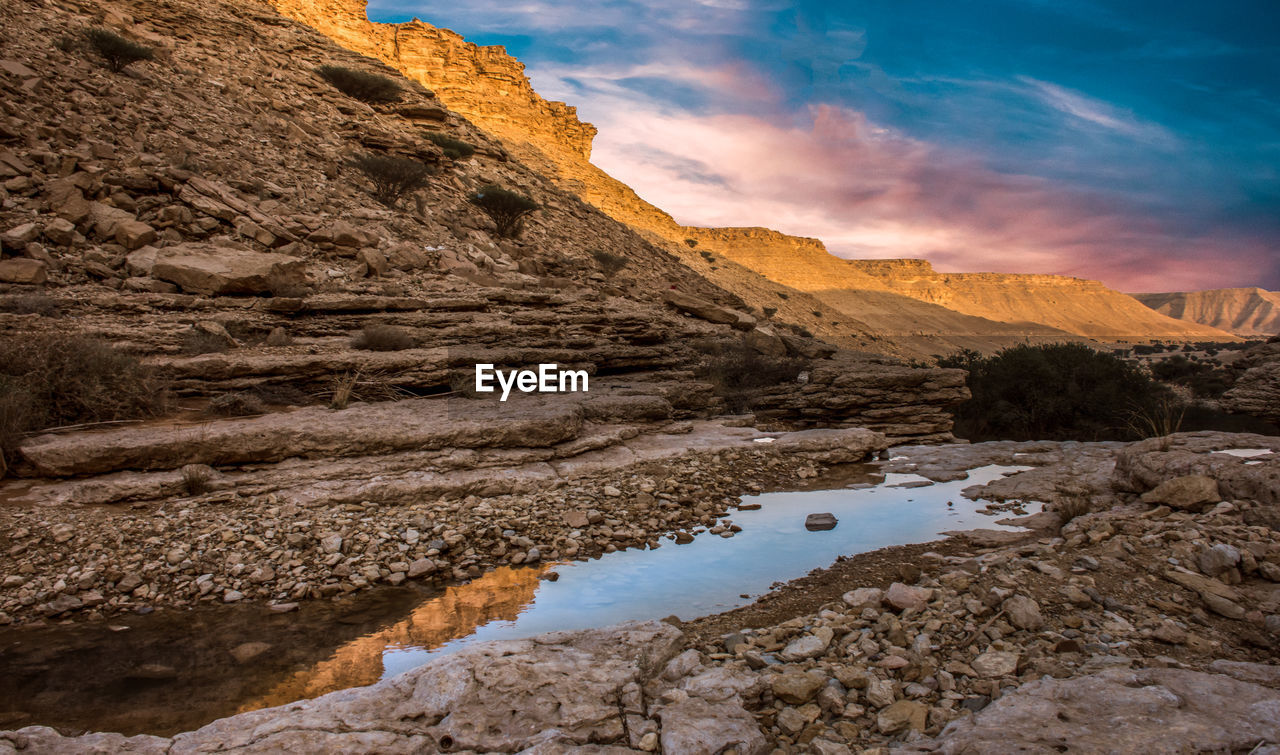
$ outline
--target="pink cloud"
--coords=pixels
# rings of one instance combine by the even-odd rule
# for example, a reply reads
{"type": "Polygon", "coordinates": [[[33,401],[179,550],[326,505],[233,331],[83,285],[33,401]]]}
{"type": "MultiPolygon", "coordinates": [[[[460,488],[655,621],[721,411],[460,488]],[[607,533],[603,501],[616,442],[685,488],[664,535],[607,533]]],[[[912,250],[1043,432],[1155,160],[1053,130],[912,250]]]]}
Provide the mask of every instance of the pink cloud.
{"type": "MultiPolygon", "coordinates": [[[[760,106],[754,115],[674,112],[614,91],[589,107],[600,130],[592,161],[686,224],[714,226],[758,225],[824,240],[834,253],[851,258],[923,257],[945,271],[1040,272],[1099,279],[1117,289],[1133,291],[1193,289],[1246,284],[1270,264],[1271,250],[1261,241],[1232,236],[1183,236],[1151,215],[1110,197],[1086,194],[1036,177],[996,173],[973,158],[915,140],[870,122],[861,112],[832,106],[814,106],[801,126],[777,109],[755,81],[739,81],[760,106]]],[[[717,70],[706,82],[716,87],[735,86],[733,70],[717,70]]]]}

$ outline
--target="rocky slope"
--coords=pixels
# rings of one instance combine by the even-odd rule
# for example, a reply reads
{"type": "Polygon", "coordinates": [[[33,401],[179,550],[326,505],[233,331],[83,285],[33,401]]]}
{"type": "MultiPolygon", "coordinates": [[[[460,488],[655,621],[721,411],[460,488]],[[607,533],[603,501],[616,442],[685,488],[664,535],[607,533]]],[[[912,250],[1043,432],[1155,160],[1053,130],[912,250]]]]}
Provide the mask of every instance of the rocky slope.
{"type": "Polygon", "coordinates": [[[754,311],[661,248],[564,191],[421,87],[255,0],[35,4],[3,27],[0,75],[0,344],[11,351],[32,342],[66,350],[67,335],[89,336],[135,357],[172,395],[169,412],[153,419],[57,428],[8,440],[0,529],[0,621],[95,616],[147,606],[324,598],[385,583],[473,578],[492,566],[644,545],[698,521],[709,526],[747,478],[776,468],[866,457],[893,443],[950,438],[946,408],[967,396],[960,370],[917,370],[890,359],[839,351],[772,313],[754,311]],[[697,378],[709,348],[726,345],[762,360],[796,360],[797,367],[730,420],[723,386],[697,378]],[[478,362],[508,369],[554,363],[590,373],[589,392],[491,401],[470,391],[478,362]],[[376,203],[350,158],[363,153],[409,156],[434,168],[429,185],[393,208],[376,203]],[[650,464],[680,469],[704,456],[737,473],[699,487],[713,499],[694,501],[686,480],[620,487],[617,502],[591,488],[650,464]],[[540,204],[518,240],[502,239],[467,196],[491,182],[515,188],[540,204]],[[326,63],[380,71],[399,80],[403,100],[375,107],[340,93],[314,72],[326,63]],[[86,27],[108,27],[156,48],[155,58],[115,74],[102,65],[81,35],[86,27]],[[565,495],[581,490],[593,520],[573,527],[561,518],[565,495]],[[477,147],[470,158],[448,159],[427,136],[440,132],[477,147]],[[596,259],[601,250],[624,260],[623,269],[606,273],[596,259]],[[519,520],[497,529],[480,511],[519,520]],[[775,437],[769,452],[753,440],[775,437]]]}
{"type": "Polygon", "coordinates": [[[1280,333],[1280,293],[1257,288],[1231,288],[1188,292],[1131,294],[1134,298],[1156,311],[1173,318],[1203,324],[1244,337],[1268,337],[1280,333]]]}
{"type": "Polygon", "coordinates": [[[810,575],[750,606],[679,626],[649,622],[476,645],[390,679],[311,700],[232,716],[172,737],[89,734],[70,738],[43,726],[0,733],[0,744],[31,752],[186,752],[217,751],[721,753],[984,752],[1270,752],[1280,745],[1280,667],[1272,664],[1280,628],[1280,549],[1276,539],[1280,442],[1260,436],[1196,433],[1129,444],[996,443],[908,448],[884,468],[944,480],[986,463],[1020,464],[1034,469],[965,492],[969,496],[1053,500],[1055,510],[1015,520],[1036,532],[973,530],[947,542],[864,554],[810,575]],[[1251,460],[1220,452],[1253,448],[1272,451],[1251,460]]]}
{"type": "Polygon", "coordinates": [[[555,180],[559,186],[641,232],[756,308],[771,307],[817,334],[852,345],[871,346],[861,334],[866,330],[893,338],[909,354],[944,353],[965,347],[992,348],[1019,342],[1083,337],[1104,340],[1230,340],[1218,330],[1151,313],[1097,282],[1047,275],[937,274],[923,260],[845,261],[828,254],[821,242],[754,228],[706,229],[680,226],[672,217],[590,163],[590,143],[596,129],[578,120],[573,107],[544,100],[530,86],[522,65],[499,47],[481,47],[420,20],[402,24],[370,23],[362,0],[330,0],[318,3],[272,0],[282,13],[307,23],[349,48],[380,59],[436,92],[444,103],[502,140],[516,155],[555,180]],[[821,304],[788,301],[795,291],[812,294],[821,304]],[[720,259],[704,259],[708,251],[720,259]]]}

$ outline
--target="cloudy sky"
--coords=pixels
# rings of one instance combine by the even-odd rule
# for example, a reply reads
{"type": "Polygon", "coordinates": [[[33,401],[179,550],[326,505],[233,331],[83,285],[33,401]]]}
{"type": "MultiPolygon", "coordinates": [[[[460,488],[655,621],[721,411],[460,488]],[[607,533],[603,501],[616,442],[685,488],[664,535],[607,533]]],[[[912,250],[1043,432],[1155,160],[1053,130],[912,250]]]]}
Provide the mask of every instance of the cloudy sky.
{"type": "Polygon", "coordinates": [[[1274,0],[887,0],[836,3],[807,0],[595,0],[370,0],[369,16],[378,21],[422,20],[455,30],[477,44],[501,44],[522,61],[540,94],[578,106],[581,117],[600,127],[592,161],[688,225],[762,226],[823,239],[834,253],[848,257],[924,257],[944,271],[1047,272],[1099,279],[1125,291],[1153,291],[1256,285],[1280,289],[1280,8],[1274,0]]]}

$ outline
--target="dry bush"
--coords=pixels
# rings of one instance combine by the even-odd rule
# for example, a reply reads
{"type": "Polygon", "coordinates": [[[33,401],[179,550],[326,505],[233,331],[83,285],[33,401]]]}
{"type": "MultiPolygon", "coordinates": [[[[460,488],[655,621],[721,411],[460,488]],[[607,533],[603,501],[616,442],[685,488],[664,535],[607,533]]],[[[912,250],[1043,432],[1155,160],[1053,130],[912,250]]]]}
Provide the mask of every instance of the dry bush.
{"type": "Polygon", "coordinates": [[[433,171],[428,165],[416,159],[384,155],[366,154],[353,159],[350,164],[364,175],[373,185],[374,198],[387,207],[396,207],[403,197],[427,186],[433,171]]]}
{"type": "Polygon", "coordinates": [[[382,324],[372,324],[364,327],[361,333],[353,338],[351,344],[354,349],[377,351],[397,351],[413,348],[415,344],[412,336],[404,329],[397,326],[382,324]]]}
{"type": "Polygon", "coordinates": [[[211,415],[224,416],[246,416],[263,414],[267,412],[266,404],[257,395],[247,392],[233,392],[219,395],[212,398],[204,413],[211,415]]]}
{"type": "Polygon", "coordinates": [[[606,277],[611,278],[627,266],[630,261],[624,256],[615,254],[602,250],[594,250],[590,253],[600,267],[602,272],[606,277]]]}
{"type": "Polygon", "coordinates": [[[524,219],[539,208],[538,204],[531,199],[514,191],[490,184],[472,194],[468,201],[481,209],[494,221],[497,235],[503,238],[516,238],[523,229],[524,219]]]}
{"type": "Polygon", "coordinates": [[[469,158],[476,152],[476,148],[468,143],[442,133],[433,132],[425,135],[427,139],[441,148],[444,155],[450,159],[457,160],[469,158]]]}
{"type": "Polygon", "coordinates": [[[80,335],[44,334],[0,338],[0,458],[0,468],[7,468],[24,433],[65,426],[157,416],[166,410],[169,396],[165,384],[135,357],[114,349],[106,342],[80,335]]]}
{"type": "Polygon", "coordinates": [[[316,73],[341,92],[356,99],[372,104],[382,104],[396,102],[401,99],[402,91],[399,85],[389,77],[367,71],[332,65],[325,65],[316,69],[316,73]]]}
{"type": "Polygon", "coordinates": [[[729,410],[738,413],[748,411],[751,399],[762,389],[796,380],[810,365],[806,360],[792,357],[773,357],[760,354],[746,344],[744,340],[732,341],[707,339],[695,342],[693,347],[702,353],[702,358],[695,371],[698,376],[711,384],[716,395],[724,399],[729,410]]]}
{"type": "Polygon", "coordinates": [[[59,308],[57,300],[41,294],[22,294],[0,299],[0,311],[16,314],[35,314],[47,317],[53,317],[58,314],[59,308]]]}
{"type": "Polygon", "coordinates": [[[183,489],[188,496],[198,496],[208,491],[210,481],[213,475],[210,467],[202,464],[190,464],[182,467],[180,471],[183,489]]]}
{"type": "Polygon", "coordinates": [[[104,61],[108,69],[114,72],[120,72],[133,63],[153,59],[155,54],[153,48],[137,43],[109,30],[97,28],[86,30],[85,37],[90,46],[104,61]]]}
{"type": "Polygon", "coordinates": [[[351,373],[345,373],[334,377],[331,384],[329,405],[331,409],[343,410],[347,408],[352,398],[355,387],[359,379],[359,372],[351,373]]]}
{"type": "Polygon", "coordinates": [[[221,353],[230,350],[231,346],[225,339],[217,335],[194,329],[184,333],[180,346],[181,353],[187,355],[198,355],[210,353],[221,353]]]}

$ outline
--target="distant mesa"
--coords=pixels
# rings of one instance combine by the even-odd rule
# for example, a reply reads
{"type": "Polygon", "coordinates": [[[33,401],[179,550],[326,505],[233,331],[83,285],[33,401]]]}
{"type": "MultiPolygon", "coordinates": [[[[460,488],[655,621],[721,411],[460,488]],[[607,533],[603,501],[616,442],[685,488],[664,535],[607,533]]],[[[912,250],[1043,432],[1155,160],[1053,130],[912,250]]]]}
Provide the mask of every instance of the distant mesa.
{"type": "Polygon", "coordinates": [[[1227,331],[1246,338],[1267,337],[1280,333],[1280,293],[1257,288],[1228,288],[1189,292],[1132,294],[1136,299],[1157,312],[1179,320],[1197,323],[1227,331]]]}

